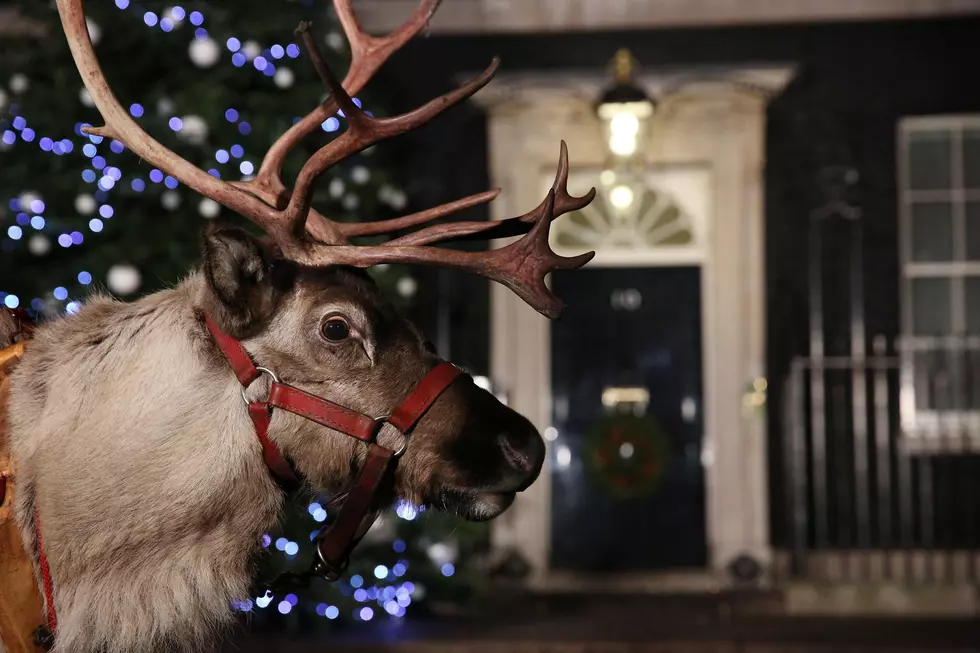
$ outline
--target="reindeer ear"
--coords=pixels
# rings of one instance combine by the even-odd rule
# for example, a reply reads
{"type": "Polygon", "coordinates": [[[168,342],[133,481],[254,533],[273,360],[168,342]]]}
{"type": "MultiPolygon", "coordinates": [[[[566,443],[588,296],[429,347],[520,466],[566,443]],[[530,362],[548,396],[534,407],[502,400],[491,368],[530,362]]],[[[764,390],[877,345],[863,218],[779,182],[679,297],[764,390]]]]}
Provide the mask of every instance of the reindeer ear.
{"type": "Polygon", "coordinates": [[[217,226],[212,223],[204,230],[204,273],[213,298],[208,309],[221,328],[235,337],[242,337],[260,327],[270,318],[277,303],[279,294],[273,282],[273,264],[267,249],[254,236],[238,228],[217,226]]]}

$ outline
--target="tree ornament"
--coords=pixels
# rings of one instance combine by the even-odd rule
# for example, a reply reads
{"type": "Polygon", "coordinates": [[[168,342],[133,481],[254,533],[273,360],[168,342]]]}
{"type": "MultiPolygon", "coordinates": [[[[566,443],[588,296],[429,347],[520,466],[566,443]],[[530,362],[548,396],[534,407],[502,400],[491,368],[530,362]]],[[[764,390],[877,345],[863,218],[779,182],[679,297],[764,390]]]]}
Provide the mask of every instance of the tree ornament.
{"type": "Polygon", "coordinates": [[[88,194],[80,194],[75,199],[74,205],[77,212],[81,215],[91,215],[96,209],[96,202],[93,196],[88,194]]]}
{"type": "Polygon", "coordinates": [[[602,417],[586,432],[583,457],[590,479],[611,497],[625,499],[640,497],[656,490],[662,482],[670,451],[670,444],[667,436],[658,423],[650,417],[624,413],[610,413],[602,417]]]}
{"type": "Polygon", "coordinates": [[[202,144],[207,140],[208,132],[208,126],[204,119],[197,115],[189,115],[182,117],[182,125],[181,129],[178,133],[182,139],[192,144],[198,145],[202,144]]]}
{"type": "Polygon", "coordinates": [[[40,233],[36,233],[29,238],[27,243],[29,252],[35,256],[43,256],[50,252],[51,248],[51,243],[47,236],[40,233]]]}
{"type": "Polygon", "coordinates": [[[131,294],[139,288],[141,283],[141,276],[139,271],[132,265],[125,263],[121,263],[112,266],[108,271],[107,276],[107,285],[112,292],[122,296],[131,294]]]}
{"type": "Polygon", "coordinates": [[[351,173],[351,178],[355,183],[362,184],[367,183],[370,179],[370,172],[366,166],[359,165],[354,167],[351,173]]]}
{"type": "Polygon", "coordinates": [[[26,92],[30,86],[29,79],[22,73],[16,73],[10,78],[9,85],[10,90],[15,94],[22,94],[26,92]]]}
{"type": "Polygon", "coordinates": [[[203,198],[198,206],[198,210],[201,216],[207,219],[212,219],[218,216],[221,208],[219,204],[209,198],[203,198]]]}
{"type": "Polygon", "coordinates": [[[273,75],[273,80],[277,87],[284,89],[289,88],[294,84],[295,76],[291,69],[284,67],[279,67],[273,75]]]}
{"type": "Polygon", "coordinates": [[[168,210],[173,211],[179,208],[181,204],[181,195],[176,191],[172,190],[168,190],[161,194],[161,205],[168,210]]]}
{"type": "Polygon", "coordinates": [[[101,38],[102,32],[100,27],[90,18],[86,17],[86,23],[88,30],[89,35],[93,45],[98,45],[101,38]]]}
{"type": "Polygon", "coordinates": [[[399,295],[405,298],[411,298],[417,293],[418,285],[416,280],[410,276],[402,276],[396,283],[396,290],[399,295]]]}
{"type": "Polygon", "coordinates": [[[215,64],[220,57],[220,48],[216,41],[209,36],[202,38],[196,38],[191,41],[189,48],[189,56],[192,62],[197,66],[201,68],[209,68],[215,64]]]}

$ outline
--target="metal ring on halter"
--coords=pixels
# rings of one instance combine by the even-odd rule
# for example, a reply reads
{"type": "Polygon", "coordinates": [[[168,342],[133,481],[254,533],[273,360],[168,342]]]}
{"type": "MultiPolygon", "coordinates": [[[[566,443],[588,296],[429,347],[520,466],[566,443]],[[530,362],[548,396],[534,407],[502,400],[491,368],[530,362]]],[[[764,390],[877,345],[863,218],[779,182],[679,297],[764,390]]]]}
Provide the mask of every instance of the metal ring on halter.
{"type": "MultiPolygon", "coordinates": [[[[398,459],[404,454],[407,448],[409,437],[392,424],[395,431],[402,437],[403,441],[402,445],[398,450],[393,453],[393,458],[398,459]]],[[[373,417],[374,421],[378,424],[377,434],[380,435],[381,430],[385,424],[392,425],[389,421],[391,415],[384,415],[386,416],[373,417]]],[[[378,440],[376,436],[375,441],[378,440]]]]}
{"type": "MultiPolygon", "coordinates": [[[[267,368],[257,366],[255,369],[264,375],[268,375],[274,383],[279,383],[279,380],[275,373],[267,368]]],[[[249,386],[251,388],[251,384],[248,386],[242,386],[241,391],[241,395],[243,400],[247,405],[252,403],[248,398],[246,392],[249,386]]]]}

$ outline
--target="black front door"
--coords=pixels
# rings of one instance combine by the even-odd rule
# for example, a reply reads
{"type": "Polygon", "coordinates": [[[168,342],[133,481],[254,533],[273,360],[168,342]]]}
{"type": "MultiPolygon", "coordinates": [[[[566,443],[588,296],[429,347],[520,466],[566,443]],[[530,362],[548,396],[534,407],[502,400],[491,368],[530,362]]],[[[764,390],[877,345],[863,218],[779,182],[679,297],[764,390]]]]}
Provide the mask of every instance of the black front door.
{"type": "Polygon", "coordinates": [[[551,568],[585,571],[620,571],[704,566],[706,562],[704,474],[701,459],[702,437],[702,390],[700,268],[587,269],[553,275],[554,291],[568,303],[561,318],[552,324],[553,429],[545,434],[551,441],[552,507],[551,568]]]}

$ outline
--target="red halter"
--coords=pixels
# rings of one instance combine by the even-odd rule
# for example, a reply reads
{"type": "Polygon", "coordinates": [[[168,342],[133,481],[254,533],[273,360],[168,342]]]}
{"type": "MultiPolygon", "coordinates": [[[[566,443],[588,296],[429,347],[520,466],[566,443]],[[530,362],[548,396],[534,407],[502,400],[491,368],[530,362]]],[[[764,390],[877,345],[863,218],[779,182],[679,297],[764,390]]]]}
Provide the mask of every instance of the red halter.
{"type": "Polygon", "coordinates": [[[256,365],[241,343],[222,331],[209,316],[205,314],[204,321],[214,340],[243,386],[242,392],[268,467],[280,481],[295,483],[298,479],[291,466],[267,435],[273,408],[283,409],[362,441],[368,445],[367,459],[333,523],[321,531],[315,538],[318,559],[312,572],[334,581],[346,568],[349,556],[363,534],[358,532],[379,491],[394,471],[398,459],[405,452],[412,429],[438,398],[463,372],[451,363],[442,362],[432,369],[387,417],[371,417],[280,382],[271,370],[256,365]],[[397,429],[404,439],[404,443],[397,452],[382,446],[375,441],[385,422],[397,429]],[[245,389],[265,373],[272,381],[267,401],[251,401],[246,398],[245,389]]]}

